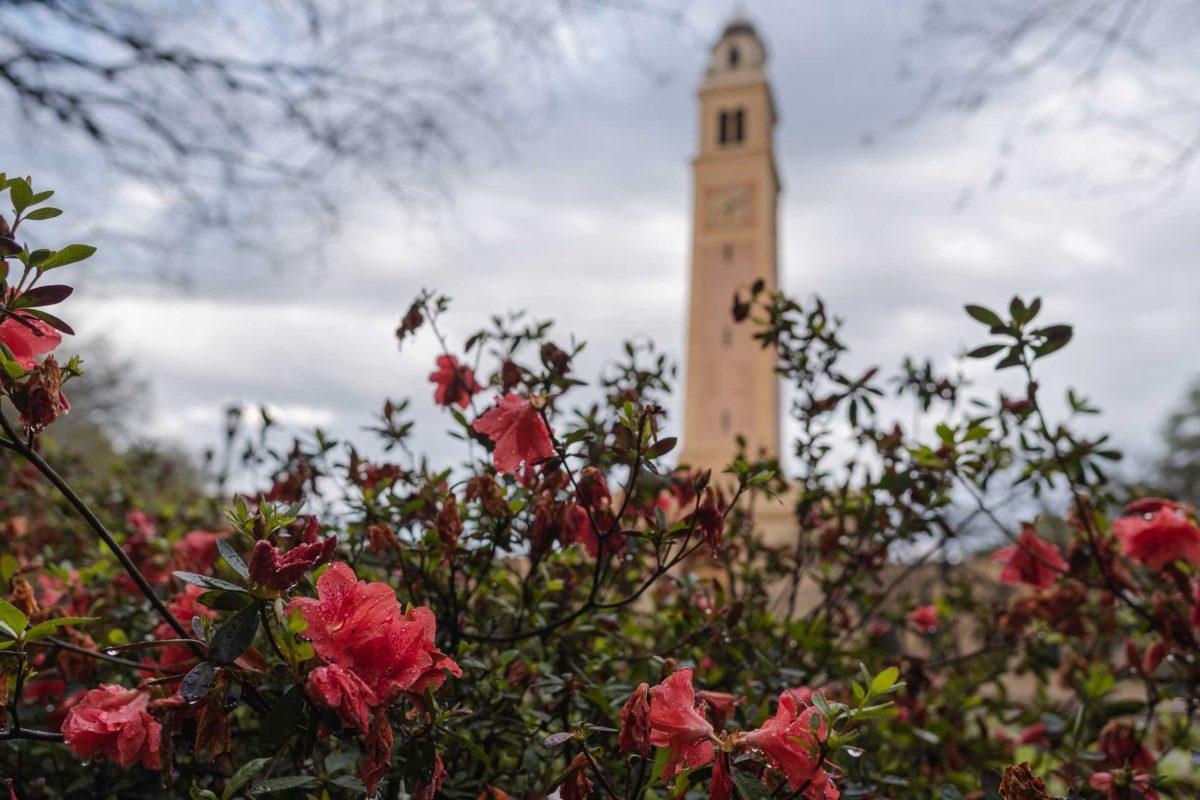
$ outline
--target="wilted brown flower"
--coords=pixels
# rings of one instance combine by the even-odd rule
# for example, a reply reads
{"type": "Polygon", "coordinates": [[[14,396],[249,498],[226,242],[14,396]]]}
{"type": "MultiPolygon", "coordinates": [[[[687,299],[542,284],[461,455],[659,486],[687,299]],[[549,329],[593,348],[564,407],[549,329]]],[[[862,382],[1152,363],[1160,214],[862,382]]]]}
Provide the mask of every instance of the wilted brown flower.
{"type": "Polygon", "coordinates": [[[62,391],[63,377],[61,367],[52,355],[45,358],[25,384],[23,390],[16,399],[20,407],[22,421],[30,430],[41,431],[51,424],[61,415],[69,412],[69,405],[62,391]]]}
{"type": "Polygon", "coordinates": [[[369,795],[373,793],[387,771],[391,763],[391,751],[394,739],[394,734],[387,716],[386,707],[381,706],[376,709],[369,732],[364,742],[364,758],[356,774],[366,787],[369,795]]]}
{"type": "Polygon", "coordinates": [[[447,494],[442,500],[436,516],[436,525],[439,538],[445,548],[452,550],[456,549],[458,540],[462,532],[462,522],[456,499],[453,494],[447,494]]]}
{"type": "Polygon", "coordinates": [[[651,749],[650,740],[651,729],[650,716],[649,687],[647,683],[641,683],[630,696],[620,712],[621,726],[619,736],[619,747],[622,752],[633,752],[648,758],[651,749]]]}
{"type": "Polygon", "coordinates": [[[587,774],[588,761],[584,755],[580,752],[567,767],[566,775],[559,787],[559,797],[563,800],[588,800],[592,787],[592,783],[587,774]]]}
{"type": "Polygon", "coordinates": [[[12,592],[9,598],[9,602],[23,613],[26,617],[33,618],[40,612],[40,607],[37,601],[33,587],[23,576],[16,576],[12,582],[12,592]]]}
{"type": "MultiPolygon", "coordinates": [[[[94,661],[92,657],[70,650],[63,649],[58,652],[55,663],[63,678],[71,681],[82,682],[90,679],[94,671],[94,661]]],[[[87,633],[71,628],[66,635],[68,642],[76,647],[93,652],[98,649],[95,641],[87,633]]]]}
{"type": "Polygon", "coordinates": [[[483,473],[472,478],[466,483],[465,499],[469,501],[478,501],[488,515],[493,517],[502,518],[509,515],[510,509],[504,498],[503,491],[490,473],[483,473]]]}
{"type": "Polygon", "coordinates": [[[1005,768],[1000,783],[999,792],[1003,800],[1052,800],[1051,796],[1046,789],[1041,778],[1033,775],[1028,764],[1023,762],[1017,765],[1011,765],[1005,768]]]}
{"type": "Polygon", "coordinates": [[[384,523],[371,524],[366,530],[366,534],[370,547],[373,552],[378,552],[399,546],[398,540],[394,532],[390,526],[384,523]]]}
{"type": "Polygon", "coordinates": [[[225,711],[223,700],[223,692],[210,692],[210,694],[200,702],[197,714],[196,735],[194,750],[198,757],[203,753],[207,753],[203,757],[206,762],[213,762],[220,754],[232,752],[232,742],[229,721],[225,711]]]}

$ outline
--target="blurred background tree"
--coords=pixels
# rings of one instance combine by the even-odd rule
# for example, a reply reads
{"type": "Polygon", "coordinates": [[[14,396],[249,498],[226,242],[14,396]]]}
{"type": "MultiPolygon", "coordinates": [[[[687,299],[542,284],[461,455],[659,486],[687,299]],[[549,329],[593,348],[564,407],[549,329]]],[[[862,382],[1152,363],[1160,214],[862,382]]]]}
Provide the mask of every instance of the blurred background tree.
{"type": "MultiPolygon", "coordinates": [[[[1200,150],[1200,84],[1194,71],[1185,68],[1200,33],[1200,6],[1192,0],[991,0],[979,4],[930,0],[926,3],[923,26],[903,72],[928,79],[912,119],[934,111],[976,116],[993,108],[999,96],[1022,96],[1019,110],[1004,121],[997,147],[1002,159],[1012,156],[1020,139],[1057,129],[1069,128],[1105,147],[1108,156],[1083,163],[1064,162],[1057,180],[1074,184],[1081,193],[1128,193],[1147,203],[1157,203],[1182,191],[1200,150]],[[933,55],[931,68],[920,62],[933,55]]],[[[993,189],[1006,179],[1003,160],[985,181],[993,189]]],[[[968,201],[973,188],[965,190],[963,202],[968,201]]]]}
{"type": "Polygon", "coordinates": [[[24,138],[59,149],[63,132],[83,137],[124,174],[149,185],[174,210],[175,240],[215,234],[224,243],[286,263],[289,255],[320,243],[337,217],[332,187],[368,181],[416,211],[445,200],[456,173],[479,160],[501,156],[518,142],[546,96],[546,81],[567,54],[582,47],[581,22],[599,14],[628,14],[674,24],[680,19],[682,0],[419,0],[397,3],[380,0],[288,0],[249,4],[233,0],[186,0],[168,5],[148,0],[0,0],[0,122],[58,131],[24,138]],[[271,242],[262,242],[262,229],[273,209],[288,208],[291,225],[271,242]]]}
{"type": "Polygon", "coordinates": [[[1200,379],[1196,379],[1179,407],[1167,418],[1163,431],[1163,456],[1158,468],[1159,472],[1158,479],[1164,491],[1175,497],[1195,505],[1200,505],[1200,379]]]}

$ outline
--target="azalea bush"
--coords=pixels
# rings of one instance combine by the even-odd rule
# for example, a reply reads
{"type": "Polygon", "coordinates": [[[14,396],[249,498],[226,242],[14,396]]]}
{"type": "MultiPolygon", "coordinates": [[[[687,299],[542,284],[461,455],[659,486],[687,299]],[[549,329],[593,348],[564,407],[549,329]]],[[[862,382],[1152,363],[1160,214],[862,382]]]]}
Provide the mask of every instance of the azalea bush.
{"type": "Polygon", "coordinates": [[[408,398],[384,401],[367,445],[303,433],[229,434],[261,486],[226,497],[221,480],[191,498],[118,481],[63,479],[46,448],[84,366],[61,355],[71,326],[45,309],[68,300],[72,271],[93,252],[87,246],[41,247],[44,223],[60,214],[28,179],[0,177],[9,208],[0,219],[0,532],[0,773],[12,798],[164,797],[611,798],[964,798],[1195,798],[1193,717],[1200,694],[1200,530],[1190,507],[1137,495],[1108,475],[1120,454],[1076,425],[1096,410],[1073,391],[1056,417],[1038,391],[1044,362],[1071,340],[1070,326],[1041,322],[1041,301],[1014,299],[1004,312],[968,305],[983,340],[967,357],[994,360],[1009,388],[995,398],[973,397],[963,379],[910,359],[895,373],[848,371],[840,321],[823,305],[748,286],[734,301],[732,316],[772,354],[791,395],[796,438],[788,468],[747,451],[721,471],[699,471],[673,460],[675,423],[663,413],[674,367],[653,345],[629,343],[593,383],[576,373],[579,344],[564,348],[551,322],[499,315],[461,343],[443,334],[449,299],[423,291],[399,320],[400,358],[423,336],[441,349],[414,398],[442,407],[455,455],[443,464],[415,452],[408,398]],[[793,512],[788,530],[767,532],[758,517],[775,503],[793,512]],[[911,427],[886,411],[898,401],[916,406],[911,427]]]}

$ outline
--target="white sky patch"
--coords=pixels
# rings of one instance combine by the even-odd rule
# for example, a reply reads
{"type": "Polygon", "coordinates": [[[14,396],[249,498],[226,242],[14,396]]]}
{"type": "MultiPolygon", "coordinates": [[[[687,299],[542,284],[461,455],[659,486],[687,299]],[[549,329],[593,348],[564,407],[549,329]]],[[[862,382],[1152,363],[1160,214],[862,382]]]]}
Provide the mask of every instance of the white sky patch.
{"type": "MultiPolygon", "coordinates": [[[[164,292],[151,276],[154,264],[128,265],[102,251],[86,267],[86,283],[62,309],[83,337],[103,332],[154,386],[154,433],[200,448],[218,441],[226,403],[265,404],[292,410],[297,424],[318,424],[357,438],[385,398],[413,397],[421,446],[437,448],[449,424],[432,403],[428,376],[437,350],[427,334],[398,354],[392,331],[410,299],[424,287],[455,298],[444,329],[453,348],[495,313],[524,308],[535,318],[556,318],[555,340],[589,339],[578,373],[587,379],[617,355],[624,336],[647,333],[676,358],[683,352],[691,191],[689,160],[695,153],[695,96],[710,38],[731,10],[727,0],[696,0],[691,25],[644,52],[654,69],[630,62],[622,23],[587,39],[607,46],[569,56],[556,84],[554,109],[508,163],[477,169],[436,224],[423,226],[380,194],[357,184],[345,187],[343,227],[331,236],[325,262],[299,262],[279,272],[251,271],[236,258],[208,261],[193,271],[193,294],[164,292]]],[[[1115,429],[1121,444],[1152,449],[1159,421],[1200,367],[1192,352],[1197,330],[1200,191],[1189,188],[1150,214],[1135,215],[1120,194],[1095,197],[1080,189],[1078,167],[1107,158],[1113,142],[1071,125],[1018,139],[1010,154],[996,148],[1014,118],[1026,121],[1024,96],[993,96],[989,110],[968,119],[930,115],[906,126],[893,125],[918,103],[921,87],[894,79],[919,23],[920,5],[871,0],[851,4],[758,0],[748,9],[767,40],[774,93],[781,116],[776,155],[783,183],[779,238],[784,287],[803,298],[818,291],[846,321],[852,366],[879,364],[891,375],[905,354],[952,365],[955,353],[988,340],[987,332],[961,312],[968,301],[1003,308],[1013,294],[1044,296],[1043,320],[1076,324],[1074,343],[1046,362],[1045,396],[1057,398],[1071,384],[1107,411],[1098,423],[1115,429]]],[[[9,172],[30,172],[57,191],[68,214],[48,229],[70,241],[114,214],[152,240],[160,222],[154,196],[60,151],[36,161],[25,156],[29,127],[0,133],[0,152],[15,153],[9,172]],[[92,218],[74,197],[102,197],[92,218]]],[[[970,364],[980,394],[1021,393],[1015,375],[990,378],[986,364],[970,364]]],[[[1171,80],[1200,74],[1200,54],[1189,53],[1167,68],[1171,80]]],[[[1113,91],[1136,93],[1137,87],[1117,81],[1113,91]]]]}

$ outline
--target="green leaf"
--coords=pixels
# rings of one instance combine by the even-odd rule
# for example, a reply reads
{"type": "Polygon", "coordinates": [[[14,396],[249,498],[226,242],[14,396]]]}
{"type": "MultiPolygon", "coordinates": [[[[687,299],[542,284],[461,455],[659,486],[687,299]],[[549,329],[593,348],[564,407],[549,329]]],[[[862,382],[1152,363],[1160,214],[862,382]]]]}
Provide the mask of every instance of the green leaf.
{"type": "Polygon", "coordinates": [[[985,307],[977,305],[967,304],[964,308],[971,317],[982,323],[991,327],[1004,327],[1004,324],[1000,317],[993,311],[985,307]]]}
{"type": "Polygon", "coordinates": [[[2,598],[0,598],[0,621],[10,629],[14,636],[19,635],[24,631],[28,623],[28,619],[25,614],[10,603],[2,598]]]}
{"type": "Polygon", "coordinates": [[[198,602],[208,608],[220,611],[236,611],[242,609],[245,605],[253,600],[252,596],[247,592],[241,591],[237,592],[225,590],[211,590],[203,593],[196,598],[198,602]]]}
{"type": "Polygon", "coordinates": [[[1018,366],[1022,363],[1021,358],[1021,352],[1019,347],[1013,347],[1005,357],[995,364],[995,370],[1001,370],[1013,367],[1018,366]]]}
{"type": "Polygon", "coordinates": [[[53,253],[37,266],[44,271],[64,266],[84,260],[90,257],[96,252],[96,248],[88,245],[80,244],[71,244],[61,250],[53,253]]]}
{"type": "Polygon", "coordinates": [[[11,350],[4,344],[0,341],[0,369],[11,378],[16,379],[20,378],[25,374],[25,370],[18,364],[11,350]]]}
{"type": "Polygon", "coordinates": [[[68,616],[50,619],[33,626],[26,635],[26,640],[35,641],[46,638],[52,635],[61,627],[86,624],[97,621],[100,617],[72,617],[68,616]]]}
{"type": "Polygon", "coordinates": [[[50,207],[37,209],[26,215],[24,219],[34,221],[51,219],[61,215],[62,213],[61,209],[50,207]]]}
{"type": "Polygon", "coordinates": [[[734,785],[738,796],[743,800],[770,800],[771,794],[758,778],[744,770],[733,768],[731,771],[734,785]]]}
{"type": "Polygon", "coordinates": [[[257,632],[259,623],[258,607],[256,603],[252,603],[233,615],[212,637],[209,648],[210,659],[217,664],[226,664],[231,663],[241,656],[251,644],[257,632]]]}
{"type": "Polygon", "coordinates": [[[1037,332],[1045,337],[1044,342],[1033,349],[1035,354],[1039,358],[1046,356],[1066,346],[1073,337],[1073,328],[1069,325],[1053,325],[1042,329],[1037,332]]]}
{"type": "Polygon", "coordinates": [[[340,788],[345,788],[360,793],[365,792],[365,787],[361,780],[355,776],[351,775],[343,775],[332,779],[329,783],[340,788]]]}
{"type": "Polygon", "coordinates": [[[667,454],[674,449],[678,441],[676,437],[666,437],[659,440],[645,451],[645,456],[649,458],[657,458],[667,454]]]}
{"type": "Polygon", "coordinates": [[[33,192],[28,182],[21,178],[14,178],[9,182],[10,197],[13,208],[19,214],[33,202],[33,192]]]}
{"type": "Polygon", "coordinates": [[[250,579],[247,567],[243,560],[230,544],[223,539],[217,539],[217,547],[222,557],[237,574],[246,580],[250,579]]]}
{"type": "Polygon", "coordinates": [[[987,344],[974,349],[967,353],[967,357],[977,359],[986,358],[995,354],[1004,349],[1006,345],[1002,344],[987,344]]]}
{"type": "Polygon", "coordinates": [[[244,587],[216,578],[183,571],[177,571],[172,573],[172,575],[182,581],[196,585],[202,588],[241,592],[245,591],[244,587]]]}
{"type": "Polygon", "coordinates": [[[310,776],[285,776],[268,779],[257,784],[252,788],[252,793],[266,793],[312,787],[318,784],[317,778],[310,776]]]}
{"type": "Polygon", "coordinates": [[[73,293],[73,287],[59,284],[57,285],[45,285],[37,286],[22,294],[20,298],[20,304],[21,308],[30,307],[38,307],[57,304],[62,302],[73,293]]]}
{"type": "Polygon", "coordinates": [[[872,694],[882,694],[887,692],[896,682],[899,677],[899,669],[893,666],[885,669],[874,677],[870,685],[870,690],[872,694]]]}
{"type": "Polygon", "coordinates": [[[271,759],[264,757],[259,757],[251,760],[240,766],[227,783],[222,794],[222,800],[227,800],[244,786],[268,764],[271,759]]]}
{"type": "Polygon", "coordinates": [[[19,564],[12,555],[6,553],[0,557],[0,581],[7,584],[16,573],[19,568],[19,564]]]}
{"type": "Polygon", "coordinates": [[[185,675],[180,684],[179,695],[189,702],[198,701],[208,694],[215,686],[217,674],[216,669],[210,662],[205,661],[198,664],[185,675]]]}
{"type": "Polygon", "coordinates": [[[189,796],[190,800],[217,800],[217,795],[209,789],[200,789],[194,780],[189,789],[189,796]]]}
{"type": "Polygon", "coordinates": [[[269,712],[262,725],[261,741],[264,749],[271,750],[279,749],[294,735],[304,729],[305,699],[302,686],[296,685],[287,691],[269,712]]]}
{"type": "Polygon", "coordinates": [[[26,310],[26,313],[43,321],[55,329],[63,333],[70,335],[75,335],[74,330],[64,321],[40,309],[34,308],[26,310]]]}

